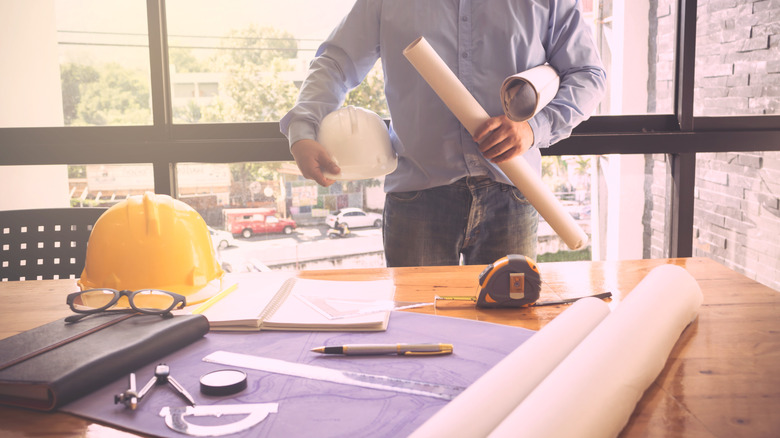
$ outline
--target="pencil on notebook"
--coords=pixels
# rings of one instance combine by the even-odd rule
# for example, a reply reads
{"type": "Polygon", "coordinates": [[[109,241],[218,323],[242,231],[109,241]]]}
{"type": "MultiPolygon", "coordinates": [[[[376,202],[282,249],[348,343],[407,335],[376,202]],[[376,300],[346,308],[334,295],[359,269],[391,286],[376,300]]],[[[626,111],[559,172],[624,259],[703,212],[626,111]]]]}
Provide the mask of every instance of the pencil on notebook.
{"type": "Polygon", "coordinates": [[[192,314],[201,314],[214,304],[219,301],[232,292],[237,289],[239,283],[234,283],[217,294],[192,311],[192,314]]]}

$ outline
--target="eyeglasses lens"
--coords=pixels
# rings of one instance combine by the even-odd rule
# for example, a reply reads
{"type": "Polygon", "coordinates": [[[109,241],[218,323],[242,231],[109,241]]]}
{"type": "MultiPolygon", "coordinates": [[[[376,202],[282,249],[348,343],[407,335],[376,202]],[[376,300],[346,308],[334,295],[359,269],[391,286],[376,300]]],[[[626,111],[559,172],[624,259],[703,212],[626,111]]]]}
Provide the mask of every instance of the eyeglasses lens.
{"type": "MultiPolygon", "coordinates": [[[[113,291],[107,290],[88,290],[78,295],[73,302],[74,309],[78,310],[85,311],[103,308],[109,304],[111,300],[113,300],[115,295],[113,291]]],[[[122,297],[124,300],[124,306],[128,307],[126,298],[122,297]]]]}
{"type": "Polygon", "coordinates": [[[174,297],[167,293],[155,290],[143,290],[136,293],[133,297],[133,302],[136,307],[141,310],[155,311],[156,310],[165,310],[171,308],[175,301],[174,297]]]}

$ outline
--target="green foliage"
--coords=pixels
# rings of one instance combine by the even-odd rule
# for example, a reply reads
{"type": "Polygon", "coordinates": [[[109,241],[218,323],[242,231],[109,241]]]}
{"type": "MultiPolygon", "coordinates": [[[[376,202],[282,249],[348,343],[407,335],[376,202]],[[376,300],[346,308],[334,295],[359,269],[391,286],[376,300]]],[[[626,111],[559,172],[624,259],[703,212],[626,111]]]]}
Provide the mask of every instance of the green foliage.
{"type": "Polygon", "coordinates": [[[381,67],[381,63],[377,62],[362,83],[348,93],[345,101],[345,105],[351,105],[364,108],[373,111],[383,118],[389,118],[389,112],[384,92],[384,79],[381,67]]]}
{"type": "Polygon", "coordinates": [[[174,119],[178,122],[188,123],[192,124],[197,123],[203,118],[203,113],[201,107],[193,100],[189,100],[186,106],[177,106],[173,108],[173,113],[174,119]]]}
{"type": "Polygon", "coordinates": [[[576,162],[577,166],[575,170],[576,174],[583,175],[588,173],[590,166],[590,162],[591,160],[589,156],[576,156],[576,162]]]}
{"type": "Polygon", "coordinates": [[[572,261],[592,261],[592,250],[590,246],[586,248],[581,250],[571,251],[559,251],[555,253],[545,253],[537,256],[536,262],[540,263],[549,262],[572,261]]]}
{"type": "Polygon", "coordinates": [[[254,177],[250,181],[259,180],[273,180],[282,164],[278,162],[244,162],[242,163],[235,163],[231,164],[231,175],[235,182],[243,180],[249,176],[254,177]]]}
{"type": "Polygon", "coordinates": [[[264,75],[262,69],[257,66],[248,65],[242,69],[232,72],[225,84],[224,89],[233,101],[233,105],[229,107],[224,107],[221,114],[211,111],[211,115],[233,122],[277,121],[294,105],[298,92],[293,83],[268,75],[264,75]]]}
{"type": "Polygon", "coordinates": [[[189,73],[208,72],[213,71],[209,62],[202,61],[193,55],[191,50],[186,48],[175,48],[171,47],[169,50],[169,61],[177,73],[189,73]]]}
{"type": "Polygon", "coordinates": [[[120,125],[149,124],[151,120],[149,81],[142,73],[126,69],[115,63],[109,63],[95,68],[81,65],[68,64],[62,69],[63,79],[63,101],[67,125],[120,125]]]}
{"type": "Polygon", "coordinates": [[[288,61],[297,55],[297,42],[291,34],[271,28],[252,25],[244,29],[232,30],[225,39],[215,59],[215,70],[226,73],[227,79],[222,85],[221,94],[233,104],[228,106],[223,99],[219,99],[203,111],[205,122],[219,122],[224,121],[237,122],[278,121],[294,104],[299,91],[291,81],[280,79],[275,73],[292,70],[288,61]]]}
{"type": "Polygon", "coordinates": [[[249,65],[271,67],[280,59],[294,59],[297,55],[297,41],[292,34],[268,27],[258,27],[253,24],[243,29],[232,29],[223,40],[222,48],[217,56],[219,71],[232,71],[249,65]]]}
{"type": "Polygon", "coordinates": [[[554,192],[563,192],[572,191],[573,189],[568,177],[568,163],[562,156],[542,156],[542,176],[544,181],[551,187],[554,192]]]}
{"type": "Polygon", "coordinates": [[[86,178],[86,166],[82,165],[68,165],[68,179],[79,178],[86,178]]]}
{"type": "Polygon", "coordinates": [[[83,83],[84,85],[96,82],[99,80],[100,75],[94,67],[80,64],[68,63],[61,65],[61,80],[64,122],[66,126],[73,124],[78,117],[78,107],[81,101],[81,93],[80,88],[83,83]]]}

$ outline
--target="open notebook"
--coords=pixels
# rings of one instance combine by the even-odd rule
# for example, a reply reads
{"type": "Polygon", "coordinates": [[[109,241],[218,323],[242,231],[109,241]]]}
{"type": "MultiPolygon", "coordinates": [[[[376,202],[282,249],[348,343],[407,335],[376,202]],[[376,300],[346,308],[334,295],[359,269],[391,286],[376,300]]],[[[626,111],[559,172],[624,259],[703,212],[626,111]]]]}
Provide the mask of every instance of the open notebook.
{"type": "Polygon", "coordinates": [[[192,311],[204,315],[209,321],[211,330],[237,330],[241,331],[274,330],[338,331],[386,331],[391,309],[386,303],[393,303],[394,286],[391,280],[360,281],[342,281],[302,279],[287,273],[260,273],[226,278],[227,282],[234,281],[237,287],[217,296],[192,311]]]}

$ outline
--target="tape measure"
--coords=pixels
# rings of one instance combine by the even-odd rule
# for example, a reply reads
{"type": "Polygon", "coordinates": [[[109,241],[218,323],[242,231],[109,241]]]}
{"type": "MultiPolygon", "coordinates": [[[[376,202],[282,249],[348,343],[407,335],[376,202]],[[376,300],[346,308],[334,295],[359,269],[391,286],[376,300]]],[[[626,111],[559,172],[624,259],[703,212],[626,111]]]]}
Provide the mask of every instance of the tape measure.
{"type": "Polygon", "coordinates": [[[503,257],[485,268],[479,276],[479,286],[477,294],[477,307],[490,308],[523,307],[530,306],[539,299],[541,288],[541,275],[535,262],[526,256],[513,254],[503,257]]]}

